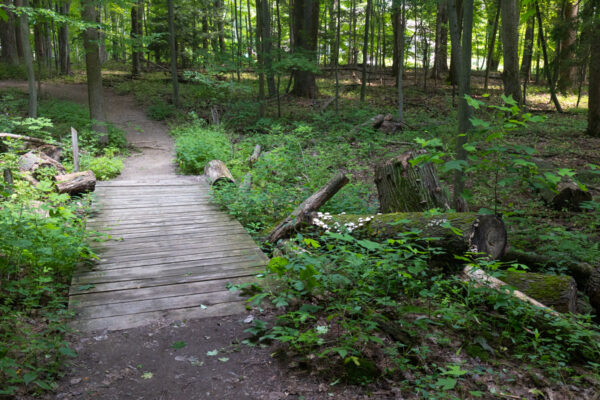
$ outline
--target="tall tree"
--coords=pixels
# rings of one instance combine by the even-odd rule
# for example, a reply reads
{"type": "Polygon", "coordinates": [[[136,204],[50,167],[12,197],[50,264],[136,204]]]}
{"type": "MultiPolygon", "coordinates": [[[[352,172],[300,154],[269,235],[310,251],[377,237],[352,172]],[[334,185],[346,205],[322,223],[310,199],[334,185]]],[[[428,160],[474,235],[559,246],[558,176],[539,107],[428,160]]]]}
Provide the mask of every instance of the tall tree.
{"type": "Polygon", "coordinates": [[[560,43],[559,66],[559,76],[557,82],[557,89],[561,92],[566,92],[572,89],[577,70],[576,59],[575,61],[576,50],[578,10],[578,0],[564,0],[564,10],[563,21],[564,29],[562,29],[562,39],[560,43]]]}
{"type": "Polygon", "coordinates": [[[269,10],[269,0],[256,0],[257,4],[257,21],[260,19],[260,27],[257,22],[257,29],[260,33],[260,45],[261,51],[259,52],[262,57],[261,63],[265,71],[269,97],[273,97],[276,96],[276,88],[273,70],[272,67],[272,59],[271,55],[272,49],[271,20],[271,16],[269,10]]]}
{"type": "Polygon", "coordinates": [[[592,0],[595,6],[595,10],[590,31],[591,50],[591,54],[589,66],[589,94],[588,117],[588,122],[587,133],[592,136],[596,137],[600,137],[600,62],[597,61],[600,60],[600,0],[592,0]]]}
{"type": "Polygon", "coordinates": [[[550,65],[547,50],[546,40],[544,34],[542,20],[543,22],[541,11],[539,6],[539,2],[535,0],[535,6],[536,16],[538,23],[538,35],[541,45],[544,63],[544,70],[546,75],[551,96],[551,99],[555,105],[557,111],[562,113],[562,108],[556,95],[554,83],[551,72],[549,67],[550,65]]]}
{"type": "MultiPolygon", "coordinates": [[[[21,39],[24,59],[28,81],[29,101],[28,114],[30,118],[37,118],[37,109],[38,105],[37,98],[37,90],[35,82],[35,76],[33,64],[33,57],[29,37],[29,23],[27,14],[23,12],[19,18],[19,35],[21,39]]],[[[29,5],[28,0],[15,0],[15,6],[20,7],[28,7],[29,5]]]]}
{"type": "Polygon", "coordinates": [[[512,95],[513,99],[520,103],[521,101],[521,90],[519,74],[519,0],[501,0],[502,29],[503,52],[504,68],[502,75],[504,86],[504,92],[506,96],[512,95]]]}
{"type": "Polygon", "coordinates": [[[433,68],[431,72],[431,77],[437,79],[441,78],[441,75],[448,72],[447,48],[448,28],[448,21],[447,0],[439,0],[437,5],[436,24],[435,49],[433,68]]]}
{"type": "MultiPolygon", "coordinates": [[[[108,144],[108,138],[104,108],[104,101],[101,68],[100,50],[99,45],[100,38],[98,28],[90,26],[83,31],[83,41],[85,52],[86,71],[88,90],[88,98],[90,115],[92,122],[92,129],[100,133],[100,144],[108,144]]],[[[97,7],[97,1],[93,0],[81,0],[83,20],[90,24],[97,24],[99,21],[99,15],[97,7]]]]}
{"type": "Polygon", "coordinates": [[[361,84],[360,101],[362,104],[365,100],[366,93],[367,75],[368,53],[369,26],[369,22],[372,4],[372,0],[367,0],[367,4],[366,11],[364,32],[363,53],[363,59],[361,84]]]}
{"type": "MultiPolygon", "coordinates": [[[[297,55],[308,63],[312,64],[316,62],[317,39],[319,24],[319,0],[294,0],[292,12],[293,14],[293,50],[297,55]]],[[[307,66],[302,66],[294,71],[294,84],[292,93],[298,97],[316,98],[318,94],[315,75],[311,68],[307,66]]]]}
{"type": "Polygon", "coordinates": [[[486,60],[486,66],[484,82],[484,90],[488,89],[489,74],[491,69],[494,62],[494,52],[498,25],[500,13],[500,8],[501,10],[500,4],[502,0],[498,0],[498,2],[494,20],[493,24],[488,52],[486,60]]]}
{"type": "MultiPolygon", "coordinates": [[[[470,94],[471,57],[472,47],[473,7],[473,0],[463,0],[463,22],[462,45],[459,39],[459,28],[456,3],[456,0],[449,0],[449,18],[450,24],[452,45],[457,51],[452,53],[453,61],[456,68],[459,90],[458,121],[458,134],[456,146],[457,159],[465,161],[467,156],[464,146],[467,142],[467,135],[472,129],[471,118],[473,112],[465,97],[470,94]]],[[[462,193],[464,189],[464,174],[463,170],[457,170],[454,177],[454,207],[459,211],[464,211],[467,207],[462,197],[462,193]]]]}
{"type": "MultiPolygon", "coordinates": [[[[60,72],[61,75],[68,75],[71,71],[70,55],[69,32],[68,24],[64,23],[59,26],[58,33],[59,60],[60,72]]],[[[60,2],[58,7],[60,15],[68,16],[70,7],[70,0],[66,0],[61,2],[60,2]]]]}
{"type": "Polygon", "coordinates": [[[173,0],[167,0],[168,12],[169,41],[170,51],[170,58],[171,72],[173,91],[173,103],[177,108],[179,105],[179,93],[178,86],[177,63],[177,54],[175,33],[174,22],[174,11],[173,0]]]}
{"type": "MultiPolygon", "coordinates": [[[[19,60],[17,48],[17,32],[15,22],[16,18],[13,12],[6,10],[7,17],[7,21],[0,20],[0,42],[2,46],[0,57],[0,61],[8,64],[15,65],[19,63],[19,60]]],[[[6,5],[12,5],[12,0],[5,0],[1,2],[6,5]]]]}
{"type": "Polygon", "coordinates": [[[525,34],[522,59],[520,73],[525,79],[529,78],[531,69],[533,53],[533,47],[535,28],[535,15],[531,14],[527,21],[527,24],[525,34]]]}
{"type": "Polygon", "coordinates": [[[141,16],[143,8],[143,4],[142,0],[138,0],[132,5],[131,12],[131,19],[132,65],[132,78],[136,79],[141,76],[141,62],[142,54],[140,50],[142,45],[141,41],[142,35],[142,23],[141,16]]]}

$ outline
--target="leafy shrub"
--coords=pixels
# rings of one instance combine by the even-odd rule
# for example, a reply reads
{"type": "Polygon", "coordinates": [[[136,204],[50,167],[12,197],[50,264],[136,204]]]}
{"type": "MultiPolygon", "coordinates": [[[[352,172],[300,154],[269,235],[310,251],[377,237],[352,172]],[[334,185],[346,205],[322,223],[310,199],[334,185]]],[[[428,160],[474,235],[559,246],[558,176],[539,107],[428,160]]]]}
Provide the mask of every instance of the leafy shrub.
{"type": "Polygon", "coordinates": [[[8,64],[4,63],[0,63],[0,80],[27,80],[27,75],[25,67],[23,64],[13,65],[8,64]]]}
{"type": "Polygon", "coordinates": [[[120,174],[123,168],[123,162],[120,158],[115,156],[116,149],[107,148],[109,149],[105,149],[105,155],[98,157],[82,157],[81,162],[81,170],[92,170],[98,180],[105,180],[112,179],[120,174]]]}
{"type": "Polygon", "coordinates": [[[179,127],[172,131],[176,139],[175,145],[177,161],[183,173],[202,174],[206,163],[214,159],[226,161],[231,157],[231,145],[228,138],[222,131],[217,128],[203,126],[198,121],[179,127]]]}
{"type": "Polygon", "coordinates": [[[161,121],[172,117],[175,112],[175,106],[161,102],[157,102],[147,108],[147,114],[150,118],[154,120],[161,121]]]}

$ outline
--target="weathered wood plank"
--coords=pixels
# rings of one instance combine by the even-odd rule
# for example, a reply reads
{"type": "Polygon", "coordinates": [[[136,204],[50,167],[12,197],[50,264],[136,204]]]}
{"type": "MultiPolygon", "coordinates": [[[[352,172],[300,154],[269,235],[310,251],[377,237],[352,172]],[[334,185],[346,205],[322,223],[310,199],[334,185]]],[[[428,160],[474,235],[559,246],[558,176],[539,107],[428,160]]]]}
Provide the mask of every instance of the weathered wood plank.
{"type": "Polygon", "coordinates": [[[74,310],[89,306],[95,306],[105,304],[110,304],[116,302],[124,302],[133,300],[152,299],[175,296],[184,296],[192,294],[208,293],[224,291],[228,283],[236,284],[248,281],[248,277],[238,277],[238,278],[182,283],[168,284],[166,285],[140,288],[135,288],[112,291],[93,292],[81,294],[72,294],[69,299],[69,308],[74,310]]]}
{"type": "Polygon", "coordinates": [[[212,306],[205,309],[201,307],[193,307],[189,308],[150,312],[125,316],[76,320],[72,326],[76,329],[85,332],[90,332],[107,329],[112,331],[126,329],[148,325],[154,322],[162,319],[166,319],[170,321],[199,318],[204,318],[220,316],[236,315],[244,312],[245,308],[242,302],[234,302],[232,303],[223,303],[212,306]]]}
{"type": "Polygon", "coordinates": [[[124,220],[116,221],[105,221],[101,223],[92,223],[87,225],[93,229],[112,232],[136,229],[163,227],[169,227],[184,226],[204,224],[215,222],[231,221],[232,219],[222,214],[205,215],[200,217],[191,217],[187,219],[183,216],[177,218],[164,220],[152,221],[133,220],[133,221],[124,220]]]}
{"type": "MultiPolygon", "coordinates": [[[[160,240],[159,237],[171,237],[177,235],[191,236],[196,234],[201,235],[212,232],[219,232],[226,229],[239,229],[239,224],[231,222],[218,223],[218,227],[211,224],[211,226],[198,226],[193,229],[186,230],[182,230],[175,232],[170,232],[166,233],[158,231],[126,233],[121,233],[118,235],[109,235],[112,240],[118,239],[120,241],[131,240],[135,239],[142,240],[145,238],[154,237],[152,240],[160,240]]],[[[106,235],[99,234],[95,235],[100,239],[105,238],[106,235]]]]}
{"type": "Polygon", "coordinates": [[[110,291],[119,291],[133,289],[146,288],[185,283],[218,280],[226,281],[230,279],[243,277],[252,280],[254,276],[263,269],[264,264],[260,263],[256,263],[257,266],[253,267],[245,266],[234,269],[227,270],[227,276],[223,277],[221,271],[207,273],[195,268],[169,271],[169,273],[173,272],[173,276],[166,273],[161,276],[146,277],[134,279],[130,278],[118,281],[108,282],[100,282],[94,283],[94,286],[88,289],[82,289],[88,286],[78,286],[74,283],[70,289],[70,296],[88,293],[96,293],[110,291]],[[181,271],[189,271],[184,273],[181,271]]]}
{"type": "MultiPolygon", "coordinates": [[[[123,229],[116,229],[108,230],[102,233],[109,235],[126,237],[128,235],[155,233],[169,234],[174,233],[179,233],[194,232],[200,230],[202,226],[195,224],[190,225],[181,225],[148,227],[148,229],[139,228],[123,229]]],[[[212,221],[202,225],[220,226],[229,226],[229,221],[223,220],[225,221],[212,221]]]]}
{"type": "Polygon", "coordinates": [[[94,241],[91,247],[94,249],[102,249],[108,246],[113,248],[124,247],[131,245],[162,241],[166,243],[190,239],[191,240],[197,240],[208,237],[213,237],[226,236],[230,234],[246,234],[245,230],[239,226],[237,226],[232,224],[232,225],[213,228],[200,229],[196,232],[165,235],[157,234],[152,232],[148,235],[124,237],[114,237],[111,239],[94,241]]]}

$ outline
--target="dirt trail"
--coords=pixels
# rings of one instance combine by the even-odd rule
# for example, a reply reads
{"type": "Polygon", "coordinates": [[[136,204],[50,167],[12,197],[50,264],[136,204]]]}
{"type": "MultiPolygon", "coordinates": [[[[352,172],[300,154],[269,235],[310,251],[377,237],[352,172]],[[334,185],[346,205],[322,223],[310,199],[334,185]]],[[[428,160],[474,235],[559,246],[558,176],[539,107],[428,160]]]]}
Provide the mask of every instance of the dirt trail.
{"type": "MultiPolygon", "coordinates": [[[[137,106],[133,96],[119,96],[111,89],[105,89],[104,93],[105,99],[105,111],[107,119],[118,127],[124,130],[129,144],[141,152],[134,152],[125,160],[123,173],[115,180],[147,179],[171,177],[175,175],[174,152],[174,143],[172,138],[168,133],[168,127],[164,123],[151,120],[147,117],[143,110],[137,106]]],[[[41,97],[49,97],[76,102],[86,106],[88,101],[87,92],[87,86],[83,84],[64,84],[42,83],[41,97]]],[[[14,81],[1,81],[0,88],[15,87],[27,90],[26,82],[14,81]]]]}
{"type": "MultiPolygon", "coordinates": [[[[44,395],[43,399],[113,399],[117,400],[136,399],[144,400],[231,399],[354,399],[373,398],[365,389],[340,385],[332,386],[300,369],[292,369],[272,357],[273,347],[250,347],[240,343],[250,335],[243,331],[251,325],[242,322],[248,314],[186,321],[160,321],[148,326],[115,332],[99,332],[87,335],[73,335],[68,340],[79,355],[66,364],[64,377],[59,381],[55,392],[44,395]]],[[[120,180],[164,178],[175,176],[174,145],[165,124],[150,120],[136,104],[133,96],[121,96],[106,88],[105,93],[107,119],[126,131],[128,142],[141,151],[127,158],[120,180]]],[[[43,84],[42,95],[87,104],[87,89],[85,85],[43,84]]],[[[0,89],[10,87],[27,88],[24,82],[0,81],[0,89]]],[[[374,398],[396,398],[392,391],[379,391],[374,398]]],[[[268,317],[256,315],[260,320],[268,317]]],[[[31,397],[17,397],[24,400],[31,397]]]]}

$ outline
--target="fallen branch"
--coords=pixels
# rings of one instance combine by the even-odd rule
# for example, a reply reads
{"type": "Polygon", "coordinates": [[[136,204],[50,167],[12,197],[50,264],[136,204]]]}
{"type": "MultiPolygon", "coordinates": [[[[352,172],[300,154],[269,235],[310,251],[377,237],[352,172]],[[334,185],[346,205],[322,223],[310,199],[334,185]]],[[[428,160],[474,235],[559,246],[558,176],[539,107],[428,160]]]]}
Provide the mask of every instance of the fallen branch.
{"type": "Polygon", "coordinates": [[[254,164],[258,159],[260,156],[262,148],[260,144],[257,144],[254,149],[252,155],[250,156],[248,162],[249,160],[250,165],[254,164]]]}
{"type": "Polygon", "coordinates": [[[37,144],[40,145],[52,145],[52,143],[50,143],[41,139],[33,137],[15,134],[7,133],[0,133],[0,139],[2,139],[6,138],[19,140],[37,144]]]}
{"type": "Polygon", "coordinates": [[[269,235],[267,240],[272,243],[276,243],[281,239],[289,237],[293,231],[297,229],[302,225],[311,221],[311,213],[316,211],[331,198],[344,186],[350,181],[346,175],[340,172],[316,192],[299,205],[295,210],[278,225],[277,225],[269,235]]]}

